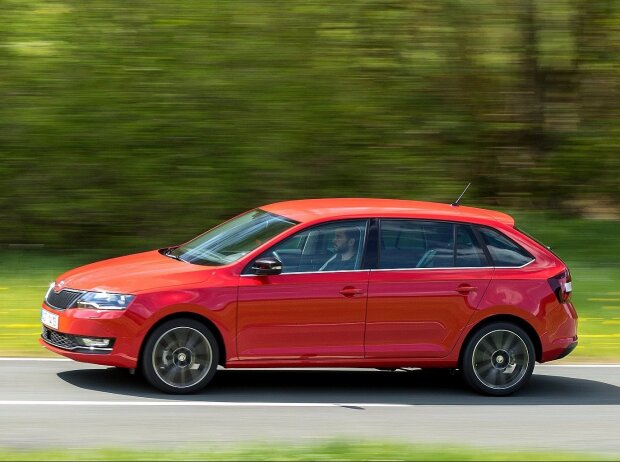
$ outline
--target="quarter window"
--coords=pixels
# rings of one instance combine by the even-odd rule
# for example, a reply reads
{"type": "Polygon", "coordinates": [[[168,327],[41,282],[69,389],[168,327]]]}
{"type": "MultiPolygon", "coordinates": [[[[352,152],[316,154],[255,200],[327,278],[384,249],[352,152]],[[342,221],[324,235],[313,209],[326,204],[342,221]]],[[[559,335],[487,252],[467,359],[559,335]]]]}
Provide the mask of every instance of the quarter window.
{"type": "Polygon", "coordinates": [[[522,266],[534,259],[529,253],[512,241],[497,231],[483,226],[478,229],[491,256],[495,266],[504,267],[517,267],[522,266]]]}

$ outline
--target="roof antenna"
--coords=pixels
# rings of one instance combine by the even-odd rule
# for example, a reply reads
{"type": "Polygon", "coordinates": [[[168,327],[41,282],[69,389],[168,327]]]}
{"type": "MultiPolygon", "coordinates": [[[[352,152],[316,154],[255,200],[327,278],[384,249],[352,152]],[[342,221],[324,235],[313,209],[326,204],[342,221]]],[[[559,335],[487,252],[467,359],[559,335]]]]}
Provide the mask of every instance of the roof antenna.
{"type": "Polygon", "coordinates": [[[451,204],[451,206],[455,207],[459,206],[459,203],[461,199],[464,195],[467,190],[471,184],[471,181],[465,188],[461,194],[457,199],[456,201],[451,204]]]}

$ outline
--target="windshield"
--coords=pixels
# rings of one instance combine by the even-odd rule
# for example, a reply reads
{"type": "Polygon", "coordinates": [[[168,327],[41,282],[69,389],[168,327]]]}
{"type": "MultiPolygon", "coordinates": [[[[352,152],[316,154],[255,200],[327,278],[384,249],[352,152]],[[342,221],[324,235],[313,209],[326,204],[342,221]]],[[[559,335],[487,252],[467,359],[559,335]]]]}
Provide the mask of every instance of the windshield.
{"type": "Polygon", "coordinates": [[[295,221],[257,209],[246,213],[217,227],[174,249],[166,254],[170,256],[191,263],[203,265],[222,265],[234,262],[285,230],[297,224],[295,221]]]}

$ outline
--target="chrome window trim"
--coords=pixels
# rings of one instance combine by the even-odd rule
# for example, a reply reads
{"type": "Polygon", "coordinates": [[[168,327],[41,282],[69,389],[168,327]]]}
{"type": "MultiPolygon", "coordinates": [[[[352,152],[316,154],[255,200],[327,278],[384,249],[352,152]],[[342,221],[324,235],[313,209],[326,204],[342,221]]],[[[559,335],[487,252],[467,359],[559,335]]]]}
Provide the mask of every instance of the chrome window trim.
{"type": "MultiPolygon", "coordinates": [[[[348,272],[350,273],[371,271],[369,272],[402,271],[414,271],[437,270],[469,270],[492,269],[521,269],[535,262],[535,258],[525,264],[520,266],[491,266],[469,267],[445,267],[423,268],[388,268],[382,269],[376,268],[356,270],[319,271],[307,272],[299,272],[283,273],[270,276],[280,276],[306,274],[318,274],[341,273],[348,272]]],[[[250,276],[255,277],[265,277],[264,275],[248,274],[241,274],[240,277],[246,277],[250,276]]]]}
{"type": "Polygon", "coordinates": [[[525,267],[529,265],[535,261],[535,258],[523,265],[519,266],[490,266],[468,267],[456,267],[458,266],[450,267],[445,267],[423,268],[387,268],[385,269],[381,268],[375,269],[371,269],[371,271],[408,271],[431,270],[451,270],[474,269],[520,269],[525,267]]]}
{"type": "Polygon", "coordinates": [[[523,268],[527,266],[536,261],[536,260],[537,259],[533,258],[532,259],[523,265],[519,266],[494,266],[494,268],[499,269],[518,269],[523,268]]]}
{"type": "MultiPolygon", "coordinates": [[[[282,273],[274,275],[268,275],[272,277],[277,276],[298,275],[303,274],[319,274],[342,273],[353,273],[366,272],[373,271],[370,269],[362,269],[358,270],[345,270],[323,271],[301,272],[296,272],[282,273]]],[[[247,274],[240,274],[241,277],[264,277],[267,275],[247,274]]]]}

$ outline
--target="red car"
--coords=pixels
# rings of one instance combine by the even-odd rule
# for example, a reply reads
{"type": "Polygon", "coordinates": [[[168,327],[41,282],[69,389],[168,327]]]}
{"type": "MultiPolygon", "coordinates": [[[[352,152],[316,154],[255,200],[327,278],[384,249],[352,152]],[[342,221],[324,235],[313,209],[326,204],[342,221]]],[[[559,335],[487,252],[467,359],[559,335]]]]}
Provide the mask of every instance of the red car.
{"type": "Polygon", "coordinates": [[[168,393],[190,393],[202,389],[213,377],[219,364],[227,368],[268,367],[459,368],[470,387],[489,395],[507,395],[521,388],[532,374],[535,361],[544,362],[567,356],[577,346],[577,315],[571,301],[571,277],[567,266],[547,248],[515,228],[512,217],[495,211],[436,203],[374,199],[318,199],[275,203],[244,213],[184,244],[89,264],[65,273],[48,290],[42,310],[43,333],[39,342],[51,351],[79,361],[141,370],[151,384],[168,393]]]}

